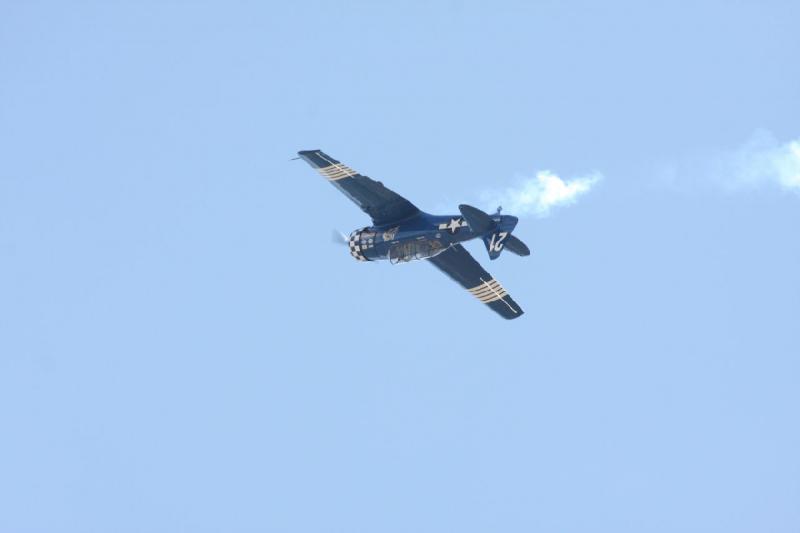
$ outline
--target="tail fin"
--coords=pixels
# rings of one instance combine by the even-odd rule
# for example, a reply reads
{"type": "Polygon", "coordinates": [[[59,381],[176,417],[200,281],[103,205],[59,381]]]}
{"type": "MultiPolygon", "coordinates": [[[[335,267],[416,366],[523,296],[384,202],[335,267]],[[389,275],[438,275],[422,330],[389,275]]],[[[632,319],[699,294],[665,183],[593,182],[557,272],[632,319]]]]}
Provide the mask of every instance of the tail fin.
{"type": "Polygon", "coordinates": [[[496,231],[491,233],[490,233],[483,236],[483,240],[488,252],[490,260],[494,260],[500,255],[506,244],[508,237],[510,237],[510,232],[506,231],[496,231]]]}
{"type": "Polygon", "coordinates": [[[462,204],[458,207],[473,232],[481,235],[491,260],[497,259],[504,248],[507,248],[517,255],[526,256],[530,254],[528,247],[518,239],[511,234],[518,221],[516,217],[498,214],[491,216],[480,210],[468,205],[462,204]]]}
{"type": "Polygon", "coordinates": [[[490,258],[492,260],[496,259],[505,248],[513,253],[520,256],[527,256],[531,253],[529,248],[518,238],[511,234],[511,228],[501,232],[501,227],[495,231],[483,236],[483,240],[490,258]]]}

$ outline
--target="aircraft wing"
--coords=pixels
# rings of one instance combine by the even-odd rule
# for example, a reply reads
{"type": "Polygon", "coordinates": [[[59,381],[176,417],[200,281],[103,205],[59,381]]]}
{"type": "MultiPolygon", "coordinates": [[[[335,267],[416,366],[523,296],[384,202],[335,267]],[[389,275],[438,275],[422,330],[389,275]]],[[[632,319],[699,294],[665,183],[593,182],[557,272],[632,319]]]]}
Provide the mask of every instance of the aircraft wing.
{"type": "Polygon", "coordinates": [[[434,265],[467,290],[479,300],[506,319],[512,319],[520,317],[524,312],[499,283],[491,277],[461,244],[455,244],[442,253],[428,259],[434,265]]]}
{"type": "Polygon", "coordinates": [[[374,224],[379,226],[393,223],[411,216],[419,212],[418,208],[401,196],[387,188],[382,183],[360,174],[319,150],[299,151],[298,155],[347,196],[372,218],[374,224]]]}

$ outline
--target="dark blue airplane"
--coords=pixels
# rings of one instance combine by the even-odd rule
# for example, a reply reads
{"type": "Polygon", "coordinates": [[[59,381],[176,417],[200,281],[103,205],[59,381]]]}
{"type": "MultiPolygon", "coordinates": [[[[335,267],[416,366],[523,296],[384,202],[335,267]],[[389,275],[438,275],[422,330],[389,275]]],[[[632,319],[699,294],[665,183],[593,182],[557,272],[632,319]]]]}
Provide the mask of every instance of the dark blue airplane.
{"type": "Polygon", "coordinates": [[[482,238],[492,261],[505,249],[521,256],[528,256],[531,252],[524,243],[511,234],[518,221],[517,217],[500,214],[500,207],[493,216],[468,205],[459,205],[461,215],[449,216],[437,216],[424,213],[403,197],[385,187],[382,183],[360,174],[319,150],[299,151],[300,156],[372,218],[373,225],[352,232],[348,240],[351,256],[360,261],[388,260],[393,264],[419,259],[426,259],[507,320],[517,318],[523,314],[522,310],[499,283],[470,255],[460,243],[475,238],[482,238]]]}

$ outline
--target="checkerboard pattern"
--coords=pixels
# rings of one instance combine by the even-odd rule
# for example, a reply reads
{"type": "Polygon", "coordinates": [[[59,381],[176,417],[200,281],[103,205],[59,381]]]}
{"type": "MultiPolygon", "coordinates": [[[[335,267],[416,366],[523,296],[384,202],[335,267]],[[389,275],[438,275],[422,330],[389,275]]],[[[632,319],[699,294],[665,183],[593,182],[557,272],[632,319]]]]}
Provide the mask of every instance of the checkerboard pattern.
{"type": "Polygon", "coordinates": [[[369,261],[370,259],[365,256],[363,251],[372,248],[374,245],[374,241],[375,233],[368,231],[368,227],[358,230],[351,233],[348,240],[348,243],[351,255],[358,261],[369,261]]]}

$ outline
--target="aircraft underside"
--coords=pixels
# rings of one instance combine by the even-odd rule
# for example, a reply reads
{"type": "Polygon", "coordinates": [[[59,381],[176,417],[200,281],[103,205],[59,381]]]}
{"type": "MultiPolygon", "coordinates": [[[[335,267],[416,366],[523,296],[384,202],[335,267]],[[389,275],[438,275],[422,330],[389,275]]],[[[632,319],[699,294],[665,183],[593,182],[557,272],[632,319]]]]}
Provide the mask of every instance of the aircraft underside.
{"type": "Polygon", "coordinates": [[[352,257],[360,261],[388,260],[393,264],[425,259],[463,287],[473,296],[506,319],[513,319],[522,315],[523,311],[499,283],[461,246],[461,242],[476,238],[482,239],[491,260],[498,258],[503,250],[507,249],[520,256],[530,255],[528,246],[511,234],[518,221],[517,217],[500,214],[500,208],[493,216],[468,205],[459,205],[460,216],[436,216],[422,212],[406,199],[387,188],[383,184],[357,172],[318,150],[297,152],[300,156],[365,212],[373,220],[373,225],[353,231],[347,240],[352,257]]]}

